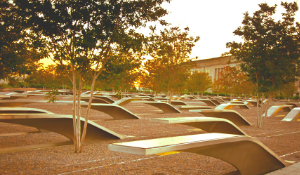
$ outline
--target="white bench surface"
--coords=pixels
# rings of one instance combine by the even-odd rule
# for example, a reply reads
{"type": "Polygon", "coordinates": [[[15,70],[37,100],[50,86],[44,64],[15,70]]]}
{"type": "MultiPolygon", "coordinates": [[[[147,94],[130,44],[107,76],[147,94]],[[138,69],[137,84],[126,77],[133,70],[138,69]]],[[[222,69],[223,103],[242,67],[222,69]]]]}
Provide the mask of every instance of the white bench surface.
{"type": "Polygon", "coordinates": [[[186,123],[197,122],[214,121],[222,121],[231,122],[225,119],[212,117],[177,117],[175,118],[153,118],[149,119],[149,121],[154,122],[164,123],[168,124],[181,123],[186,123]]]}
{"type": "Polygon", "coordinates": [[[294,108],[286,115],[284,119],[281,120],[283,121],[293,121],[295,118],[296,117],[299,115],[300,111],[300,107],[295,107],[297,108],[294,108]]]}
{"type": "Polygon", "coordinates": [[[230,134],[214,133],[205,133],[207,134],[202,134],[182,136],[171,137],[161,138],[146,140],[127,142],[110,144],[108,147],[111,151],[123,152],[128,153],[142,155],[147,155],[156,154],[173,151],[177,151],[203,146],[215,145],[218,140],[222,141],[223,139],[236,138],[249,137],[247,136],[243,136],[230,134]]]}

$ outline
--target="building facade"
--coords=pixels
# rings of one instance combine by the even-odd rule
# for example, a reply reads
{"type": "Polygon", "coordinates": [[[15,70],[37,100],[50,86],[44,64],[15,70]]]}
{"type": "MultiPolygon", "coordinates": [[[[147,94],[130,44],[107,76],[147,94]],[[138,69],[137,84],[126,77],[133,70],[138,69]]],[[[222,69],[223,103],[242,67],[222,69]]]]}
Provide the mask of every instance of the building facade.
{"type": "Polygon", "coordinates": [[[223,68],[228,66],[233,67],[235,67],[239,65],[239,64],[236,59],[232,56],[223,56],[225,57],[208,58],[210,59],[196,60],[192,62],[194,62],[194,66],[192,67],[191,72],[197,71],[200,72],[205,72],[209,73],[209,76],[211,76],[213,81],[214,80],[218,78],[219,71],[220,72],[221,72],[223,68]]]}
{"type": "MultiPolygon", "coordinates": [[[[228,66],[233,67],[239,66],[240,63],[232,56],[223,56],[225,57],[208,58],[210,59],[196,60],[194,62],[194,67],[191,68],[191,72],[197,71],[200,72],[207,72],[212,78],[212,80],[218,79],[218,75],[220,71],[222,71],[223,68],[228,66]]],[[[300,77],[297,78],[299,79],[295,82],[296,88],[297,86],[297,92],[293,95],[299,95],[300,93],[300,77]]]]}

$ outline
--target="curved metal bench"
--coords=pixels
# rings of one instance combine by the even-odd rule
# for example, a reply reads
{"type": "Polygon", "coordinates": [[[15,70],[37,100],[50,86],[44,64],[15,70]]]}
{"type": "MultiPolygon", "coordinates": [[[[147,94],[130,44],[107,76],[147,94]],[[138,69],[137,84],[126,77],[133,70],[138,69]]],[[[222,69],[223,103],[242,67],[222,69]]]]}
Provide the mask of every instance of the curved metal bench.
{"type": "MultiPolygon", "coordinates": [[[[98,98],[93,98],[92,101],[92,103],[99,103],[106,104],[110,104],[110,103],[102,99],[98,98]]],[[[89,102],[90,98],[88,97],[82,97],[81,100],[87,102],[89,102]]]]}
{"type": "Polygon", "coordinates": [[[297,108],[293,108],[282,120],[283,121],[297,121],[300,115],[300,107],[295,107],[297,108]]]}
{"type": "Polygon", "coordinates": [[[221,133],[233,134],[240,135],[247,135],[247,134],[243,132],[240,128],[230,121],[226,119],[210,117],[179,117],[177,118],[153,118],[149,119],[149,121],[169,124],[181,124],[198,128],[204,130],[208,132],[221,133]]]}
{"type": "Polygon", "coordinates": [[[35,108],[19,107],[0,107],[0,115],[4,115],[17,114],[55,114],[51,112],[46,110],[35,108]]]}
{"type": "Polygon", "coordinates": [[[48,101],[44,100],[0,100],[0,107],[13,107],[22,105],[26,104],[35,103],[45,103],[48,101]]]}
{"type": "Polygon", "coordinates": [[[204,115],[205,116],[210,117],[223,118],[228,120],[234,123],[235,125],[240,126],[249,126],[251,125],[242,115],[237,112],[233,110],[223,110],[209,109],[205,109],[203,110],[190,110],[190,112],[198,112],[204,115]]]}
{"type": "Polygon", "coordinates": [[[239,172],[244,175],[255,175],[264,174],[287,166],[287,163],[285,162],[271,150],[259,141],[257,139],[247,136],[217,133],[207,133],[204,134],[181,136],[136,141],[120,143],[116,143],[108,145],[109,150],[114,151],[134,154],[143,155],[159,154],[174,151],[179,151],[199,154],[217,158],[229,163],[238,169],[239,172]]]}
{"type": "Polygon", "coordinates": [[[186,111],[198,109],[213,109],[213,107],[211,106],[192,106],[186,105],[188,106],[181,106],[178,108],[182,111],[186,111]]]}
{"type": "Polygon", "coordinates": [[[217,106],[217,104],[216,104],[212,101],[209,99],[193,99],[199,101],[206,103],[208,106],[217,106]]]}
{"type": "Polygon", "coordinates": [[[267,116],[266,113],[263,114],[264,117],[265,115],[268,117],[275,117],[278,112],[282,111],[286,112],[290,112],[291,110],[292,107],[293,109],[293,105],[276,105],[272,106],[267,110],[267,116]]]}
{"type": "MultiPolygon", "coordinates": [[[[140,118],[131,112],[124,108],[118,105],[112,104],[100,104],[92,103],[90,108],[98,111],[103,112],[111,116],[116,120],[131,119],[140,119],[140,118]]],[[[88,105],[88,103],[82,103],[81,106],[83,107],[87,107],[88,105]]]]}
{"type": "Polygon", "coordinates": [[[13,100],[21,98],[27,98],[27,94],[13,93],[10,93],[6,94],[6,97],[3,97],[2,100],[13,100]]]}
{"type": "Polygon", "coordinates": [[[215,109],[221,110],[225,110],[230,109],[234,107],[238,106],[242,109],[251,109],[245,104],[240,104],[232,103],[228,103],[226,104],[222,104],[218,105],[215,109]]]}
{"type": "Polygon", "coordinates": [[[111,97],[106,96],[102,96],[94,95],[95,98],[98,98],[103,100],[111,104],[115,102],[115,101],[110,98],[111,97]]]}
{"type": "MultiPolygon", "coordinates": [[[[74,141],[73,119],[72,115],[47,114],[39,114],[37,115],[0,115],[0,122],[10,123],[17,124],[34,127],[39,128],[57,133],[65,136],[69,138],[70,140],[74,141]]],[[[85,141],[89,142],[100,141],[119,139],[125,138],[121,135],[120,135],[91,121],[88,121],[87,133],[86,136],[85,141]]],[[[81,121],[82,129],[85,120],[81,117],[81,121]]]]}
{"type": "Polygon", "coordinates": [[[139,98],[123,98],[119,100],[114,102],[115,103],[111,103],[113,104],[121,106],[124,106],[129,103],[133,101],[138,101],[142,99],[139,98]]]}
{"type": "Polygon", "coordinates": [[[258,104],[259,107],[261,107],[260,103],[257,103],[257,101],[258,100],[247,100],[246,102],[250,103],[251,104],[255,107],[257,107],[257,104],[258,104]]]}
{"type": "Polygon", "coordinates": [[[168,103],[161,102],[157,102],[156,100],[156,102],[148,101],[143,101],[142,103],[154,106],[160,109],[165,113],[181,113],[180,111],[168,103]]]}

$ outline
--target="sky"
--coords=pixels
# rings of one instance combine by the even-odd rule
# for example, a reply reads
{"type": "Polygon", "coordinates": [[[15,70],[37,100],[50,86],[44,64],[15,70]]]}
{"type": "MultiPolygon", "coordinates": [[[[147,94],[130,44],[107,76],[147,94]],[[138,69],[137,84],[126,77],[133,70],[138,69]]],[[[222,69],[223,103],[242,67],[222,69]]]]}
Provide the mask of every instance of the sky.
{"type": "MultiPolygon", "coordinates": [[[[250,17],[256,10],[260,10],[258,4],[267,2],[266,3],[271,6],[278,4],[277,10],[278,16],[274,17],[276,19],[281,16],[282,9],[280,5],[281,1],[279,0],[206,0],[171,0],[171,3],[166,3],[162,6],[167,9],[170,13],[163,18],[174,26],[178,26],[182,28],[188,26],[190,30],[190,35],[195,36],[200,36],[200,40],[196,44],[192,52],[191,57],[195,57],[198,56],[198,59],[205,59],[219,57],[222,53],[227,52],[226,43],[233,41],[242,42],[241,38],[237,36],[234,36],[233,31],[241,26],[244,15],[243,14],[248,10],[250,17]]],[[[300,13],[299,10],[296,14],[296,21],[300,22],[300,13]]],[[[293,0],[287,0],[283,2],[294,2],[293,0]]],[[[300,0],[296,1],[300,6],[300,0]]]]}
{"type": "MultiPolygon", "coordinates": [[[[273,18],[280,18],[281,16],[282,9],[280,5],[281,1],[279,0],[208,0],[171,0],[170,4],[165,2],[162,6],[169,11],[169,14],[163,17],[167,22],[171,23],[171,26],[177,26],[181,28],[189,27],[191,36],[200,36],[200,40],[196,44],[190,57],[195,58],[196,56],[200,59],[207,59],[221,56],[222,53],[227,52],[226,43],[231,41],[242,42],[241,38],[237,36],[234,36],[233,31],[241,25],[245,12],[248,11],[251,16],[256,10],[260,10],[258,4],[266,2],[269,6],[277,4],[277,15],[273,18]]],[[[300,22],[300,13],[299,10],[296,14],[296,21],[300,22]]],[[[283,2],[295,2],[292,0],[287,0],[283,2]]],[[[296,0],[296,1],[300,7],[300,0],[296,0]]],[[[45,62],[47,65],[49,62],[45,62]]]]}

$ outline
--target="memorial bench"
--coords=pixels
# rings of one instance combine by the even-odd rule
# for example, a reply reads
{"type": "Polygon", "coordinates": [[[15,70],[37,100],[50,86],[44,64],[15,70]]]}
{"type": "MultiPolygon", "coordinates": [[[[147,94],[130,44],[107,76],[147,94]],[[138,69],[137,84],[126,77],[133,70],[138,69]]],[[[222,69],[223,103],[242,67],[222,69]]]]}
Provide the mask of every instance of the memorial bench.
{"type": "Polygon", "coordinates": [[[188,106],[181,106],[178,108],[182,111],[186,111],[198,109],[212,109],[215,107],[209,106],[192,106],[186,105],[188,106]]]}
{"type": "Polygon", "coordinates": [[[264,117],[265,115],[268,117],[274,117],[281,111],[286,112],[290,112],[291,110],[292,107],[293,109],[293,105],[276,105],[272,106],[267,110],[267,116],[266,113],[263,114],[264,117]]]}
{"type": "MultiPolygon", "coordinates": [[[[34,103],[45,103],[45,104],[49,101],[43,100],[35,100],[27,99],[23,99],[21,100],[0,100],[0,107],[14,107],[18,106],[23,105],[34,103]]],[[[73,104],[73,101],[57,101],[54,103],[59,103],[60,105],[63,104],[73,104]]]]}
{"type": "Polygon", "coordinates": [[[258,104],[259,107],[261,107],[260,103],[257,103],[257,101],[258,100],[247,100],[246,102],[250,103],[251,104],[255,107],[257,107],[257,104],[258,104]]]}
{"type": "Polygon", "coordinates": [[[160,109],[165,113],[181,113],[181,111],[180,111],[173,106],[168,103],[161,102],[155,101],[156,102],[152,101],[142,101],[142,103],[146,104],[151,105],[160,109]]]}
{"type": "MultiPolygon", "coordinates": [[[[15,114],[11,115],[0,115],[0,122],[10,123],[23,125],[38,128],[45,130],[54,132],[65,136],[74,142],[74,138],[73,119],[72,115],[49,114],[15,114]]],[[[125,137],[95,123],[91,121],[88,121],[87,130],[88,131],[86,135],[85,141],[90,142],[101,141],[126,138],[125,137]]],[[[82,129],[85,120],[81,117],[81,123],[82,129]]]]}
{"type": "MultiPolygon", "coordinates": [[[[140,119],[139,117],[126,109],[118,105],[112,104],[104,104],[92,103],[90,108],[98,111],[103,112],[109,115],[115,119],[116,120],[133,119],[140,119]]],[[[89,103],[85,102],[80,105],[83,107],[87,107],[89,103]]]]}
{"type": "Polygon", "coordinates": [[[217,104],[215,104],[212,100],[208,99],[193,99],[199,101],[206,103],[208,106],[217,106],[217,104]]]}
{"type": "Polygon", "coordinates": [[[296,107],[292,109],[282,120],[283,121],[297,121],[300,115],[300,107],[296,107]]]}
{"type": "Polygon", "coordinates": [[[35,108],[19,107],[0,107],[0,115],[13,114],[21,114],[19,113],[24,114],[54,114],[51,112],[46,110],[35,108]]]}
{"type": "Polygon", "coordinates": [[[257,139],[247,136],[217,133],[207,133],[205,134],[191,135],[161,138],[146,140],[135,141],[120,143],[108,144],[108,150],[140,155],[147,155],[160,154],[168,152],[176,151],[194,153],[217,158],[229,163],[238,169],[239,173],[245,175],[255,175],[264,174],[287,166],[287,163],[283,160],[267,147],[259,141],[257,139]]]}
{"type": "Polygon", "coordinates": [[[181,124],[198,128],[208,132],[219,133],[223,133],[241,135],[247,135],[247,134],[243,132],[240,128],[230,121],[226,119],[210,117],[179,117],[175,118],[153,118],[149,119],[149,121],[154,122],[156,122],[168,124],[181,124]]]}
{"type": "Polygon", "coordinates": [[[238,106],[242,109],[251,109],[245,104],[238,104],[232,103],[229,103],[225,104],[221,104],[216,107],[215,108],[215,109],[224,110],[230,109],[234,107],[238,106]]]}
{"type": "Polygon", "coordinates": [[[251,124],[240,114],[236,111],[232,110],[223,110],[209,109],[205,109],[203,110],[190,110],[190,112],[198,112],[204,115],[205,116],[210,117],[223,118],[228,120],[232,122],[236,125],[239,126],[250,126],[251,124]]]}

